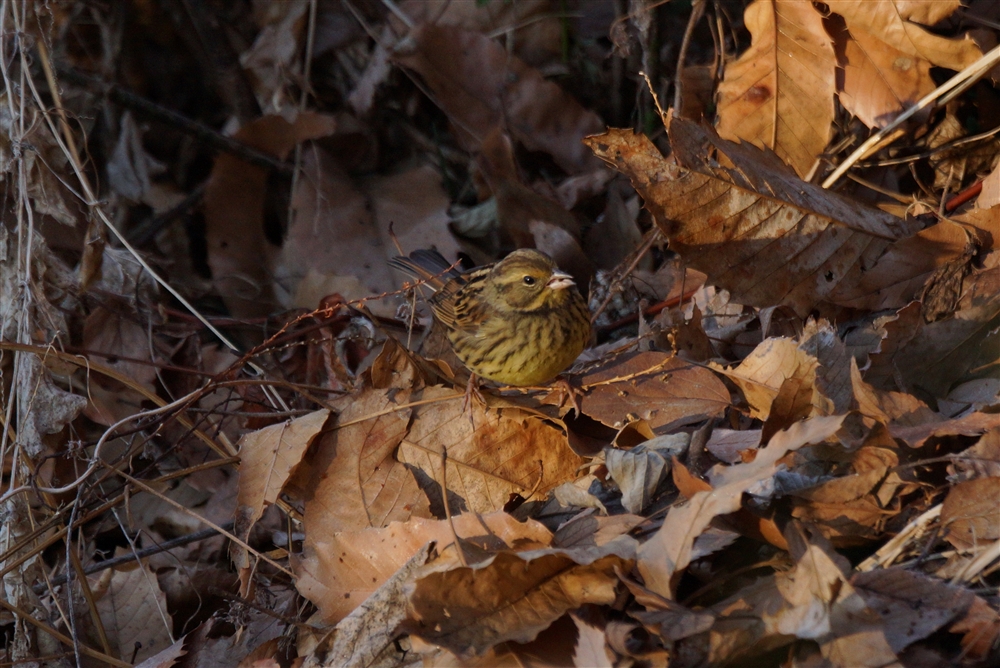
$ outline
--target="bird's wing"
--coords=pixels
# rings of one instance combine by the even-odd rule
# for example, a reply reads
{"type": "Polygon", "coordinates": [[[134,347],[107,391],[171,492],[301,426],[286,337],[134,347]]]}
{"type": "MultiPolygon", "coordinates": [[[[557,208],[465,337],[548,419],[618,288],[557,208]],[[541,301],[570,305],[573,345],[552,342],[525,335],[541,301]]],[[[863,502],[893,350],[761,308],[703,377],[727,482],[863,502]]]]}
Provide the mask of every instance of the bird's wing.
{"type": "Polygon", "coordinates": [[[450,280],[431,298],[430,302],[435,315],[447,328],[458,330],[474,334],[489,315],[489,306],[483,297],[484,282],[489,273],[489,267],[471,272],[461,279],[450,280]]]}
{"type": "Polygon", "coordinates": [[[464,285],[464,279],[461,273],[437,251],[423,249],[412,252],[408,257],[398,256],[388,261],[390,265],[413,277],[422,280],[423,284],[435,291],[442,290],[447,284],[458,281],[464,285]]]}

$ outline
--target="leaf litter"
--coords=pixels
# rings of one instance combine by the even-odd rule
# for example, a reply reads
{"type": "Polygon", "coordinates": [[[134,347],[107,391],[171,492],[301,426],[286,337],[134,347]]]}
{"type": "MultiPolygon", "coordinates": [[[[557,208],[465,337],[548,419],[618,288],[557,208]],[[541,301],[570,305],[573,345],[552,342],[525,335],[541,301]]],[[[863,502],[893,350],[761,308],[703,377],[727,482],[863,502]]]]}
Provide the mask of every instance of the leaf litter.
{"type": "Polygon", "coordinates": [[[558,665],[577,666],[830,665],[993,665],[1000,657],[1000,465],[1000,312],[996,49],[998,18],[985,3],[725,1],[691,8],[653,3],[310,3],[304,1],[221,5],[4,6],[0,176],[6,183],[0,241],[0,372],[4,379],[3,503],[4,661],[58,665],[245,666],[558,665]],[[465,395],[467,376],[416,290],[390,271],[388,258],[433,246],[450,261],[484,264],[524,245],[545,250],[588,292],[598,334],[564,378],[580,397],[575,411],[560,389],[481,386],[481,399],[465,395]],[[849,152],[923,100],[933,101],[853,164],[849,152]],[[970,91],[938,94],[939,70],[970,71],[985,63],[970,91]],[[840,165],[851,180],[818,186],[840,165]],[[670,94],[682,113],[658,107],[670,94]]]}

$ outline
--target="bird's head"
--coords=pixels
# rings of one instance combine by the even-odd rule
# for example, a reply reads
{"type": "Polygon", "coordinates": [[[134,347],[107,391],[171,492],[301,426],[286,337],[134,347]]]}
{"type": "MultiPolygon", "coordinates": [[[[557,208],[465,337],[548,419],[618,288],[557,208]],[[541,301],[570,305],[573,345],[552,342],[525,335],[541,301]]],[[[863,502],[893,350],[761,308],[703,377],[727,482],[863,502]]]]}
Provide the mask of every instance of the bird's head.
{"type": "Polygon", "coordinates": [[[491,272],[489,280],[500,303],[512,311],[528,312],[558,308],[569,302],[575,283],[570,275],[559,270],[551,258],[539,251],[532,249],[522,249],[513,252],[495,265],[491,272]]]}

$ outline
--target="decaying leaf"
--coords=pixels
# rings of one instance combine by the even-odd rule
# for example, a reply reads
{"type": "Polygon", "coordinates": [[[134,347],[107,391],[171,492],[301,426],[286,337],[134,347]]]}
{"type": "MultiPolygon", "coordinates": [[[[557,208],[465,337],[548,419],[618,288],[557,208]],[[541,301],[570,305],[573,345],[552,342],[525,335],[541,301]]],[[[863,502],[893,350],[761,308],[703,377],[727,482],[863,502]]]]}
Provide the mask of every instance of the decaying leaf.
{"type": "Polygon", "coordinates": [[[487,411],[481,404],[473,403],[468,412],[463,411],[464,396],[443,388],[428,388],[423,395],[424,400],[438,397],[439,401],[415,408],[412,424],[398,451],[397,459],[419,474],[420,485],[436,507],[441,507],[440,484],[446,479],[453,513],[460,509],[478,512],[491,512],[502,508],[512,493],[526,495],[531,492],[544,494],[567,479],[572,479],[583,462],[569,447],[565,432],[550,421],[513,406],[487,411]],[[447,472],[443,479],[441,470],[445,455],[447,459],[447,472]]]}
{"type": "Polygon", "coordinates": [[[322,428],[330,414],[330,410],[322,409],[286,423],[274,425],[245,435],[239,443],[240,463],[239,494],[237,500],[236,521],[234,532],[245,540],[253,524],[262,514],[266,504],[274,504],[289,476],[316,435],[322,428]]]}
{"type": "Polygon", "coordinates": [[[586,140],[595,152],[630,178],[675,251],[718,286],[729,290],[737,302],[763,307],[786,303],[802,316],[826,303],[875,310],[906,305],[936,268],[965,252],[968,236],[942,222],[913,237],[921,225],[912,219],[906,221],[796,179],[773,154],[749,145],[729,142],[690,122],[673,117],[668,126],[673,155],[666,160],[646,137],[617,129],[586,140]]]}
{"type": "Polygon", "coordinates": [[[723,383],[709,370],[662,352],[625,353],[599,370],[585,375],[580,381],[586,392],[580,403],[583,413],[613,428],[622,428],[627,422],[639,419],[645,420],[655,432],[664,433],[669,429],[697,422],[720,414],[730,404],[730,396],[723,383]]]}
{"type": "Polygon", "coordinates": [[[410,616],[402,628],[461,657],[477,655],[502,641],[528,642],[566,612],[589,603],[608,603],[614,599],[617,580],[615,569],[630,570],[635,553],[635,540],[624,535],[600,548],[552,549],[511,553],[501,552],[469,567],[461,566],[453,556],[428,564],[410,589],[410,616]]]}
{"type": "Polygon", "coordinates": [[[690,563],[695,539],[706,529],[713,518],[719,515],[734,512],[740,508],[743,493],[759,482],[772,476],[775,470],[776,462],[788,452],[808,444],[821,442],[833,436],[843,423],[844,416],[817,417],[796,424],[774,436],[766,448],[757,451],[757,456],[752,462],[725,467],[717,467],[709,474],[713,491],[698,492],[684,505],[671,508],[661,528],[639,548],[637,567],[649,589],[669,600],[673,595],[673,577],[690,563]]]}
{"type": "Polygon", "coordinates": [[[757,0],[745,9],[745,23],[753,37],[753,45],[725,69],[725,76],[718,90],[718,134],[725,139],[740,139],[772,150],[804,179],[811,172],[819,154],[824,150],[832,134],[831,125],[834,116],[835,64],[833,44],[823,27],[822,17],[811,4],[794,0],[757,0]]]}
{"type": "Polygon", "coordinates": [[[520,523],[501,511],[484,515],[464,514],[454,518],[454,523],[415,518],[405,522],[395,522],[384,528],[341,531],[332,526],[307,542],[303,561],[297,567],[297,586],[300,592],[317,606],[323,619],[336,623],[360,605],[425,545],[434,542],[442,549],[454,542],[455,535],[480,549],[493,551],[509,547],[536,548],[547,546],[551,540],[549,532],[536,522],[520,523]]]}

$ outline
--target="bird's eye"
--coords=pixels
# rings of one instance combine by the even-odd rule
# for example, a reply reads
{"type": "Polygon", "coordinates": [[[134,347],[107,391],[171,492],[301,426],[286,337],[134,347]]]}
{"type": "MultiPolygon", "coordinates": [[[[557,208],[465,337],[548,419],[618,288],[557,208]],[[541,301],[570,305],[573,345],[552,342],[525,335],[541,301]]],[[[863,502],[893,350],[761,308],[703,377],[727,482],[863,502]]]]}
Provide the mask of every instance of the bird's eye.
{"type": "Polygon", "coordinates": [[[535,280],[532,276],[527,275],[523,277],[523,281],[526,285],[530,286],[534,285],[536,281],[535,280]]]}

